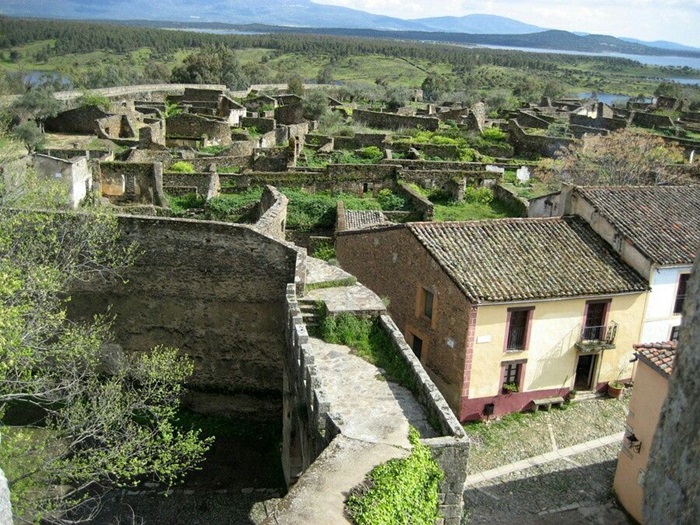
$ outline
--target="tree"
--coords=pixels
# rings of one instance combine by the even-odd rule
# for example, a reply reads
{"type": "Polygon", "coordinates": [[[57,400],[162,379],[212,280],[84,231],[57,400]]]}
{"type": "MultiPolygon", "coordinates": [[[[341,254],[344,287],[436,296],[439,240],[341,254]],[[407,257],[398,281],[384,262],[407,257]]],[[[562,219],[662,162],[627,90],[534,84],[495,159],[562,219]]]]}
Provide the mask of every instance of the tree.
{"type": "Polygon", "coordinates": [[[99,509],[101,496],[113,486],[133,486],[146,479],[153,479],[168,487],[201,461],[210,441],[200,439],[198,431],[178,429],[174,423],[184,380],[192,373],[192,362],[173,349],[157,348],[145,355],[131,357],[110,342],[110,318],[99,317],[88,323],[69,322],[66,312],[70,284],[95,278],[113,278],[136,257],[135,246],[121,243],[116,217],[103,211],[75,212],[59,209],[56,203],[67,202],[61,187],[42,182],[28,172],[18,181],[6,181],[0,189],[0,376],[0,412],[21,404],[23,413],[35,412],[37,416],[20,427],[3,427],[0,459],[10,484],[15,517],[17,523],[77,523],[90,520],[99,509]]]}
{"type": "Polygon", "coordinates": [[[244,74],[237,57],[234,51],[223,45],[210,45],[202,48],[199,52],[188,55],[182,65],[173,69],[171,81],[175,83],[216,84],[224,84],[230,89],[242,89],[248,87],[249,82],[244,74]]]}
{"type": "Polygon", "coordinates": [[[600,135],[587,138],[583,141],[564,148],[560,151],[555,162],[548,162],[551,173],[564,182],[571,182],[578,185],[653,185],[665,183],[681,182],[683,178],[672,170],[672,165],[683,161],[683,152],[679,147],[665,142],[662,138],[634,129],[622,129],[614,132],[607,136],[600,135]]]}
{"type": "Polygon", "coordinates": [[[47,118],[55,116],[62,108],[62,103],[55,98],[51,89],[45,86],[41,86],[29,90],[16,101],[12,106],[14,114],[20,117],[24,115],[29,115],[36,123],[43,134],[43,123],[47,118]]]}
{"type": "Polygon", "coordinates": [[[33,153],[39,146],[40,148],[45,138],[44,134],[35,122],[27,121],[16,126],[12,131],[13,134],[16,138],[24,143],[29,153],[33,153]]]}
{"type": "Polygon", "coordinates": [[[305,90],[304,89],[303,81],[299,75],[295,75],[288,81],[287,93],[294,94],[299,96],[303,96],[305,90]]]}
{"type": "Polygon", "coordinates": [[[328,112],[329,106],[328,107],[329,102],[327,94],[324,89],[315,89],[307,91],[303,101],[304,117],[313,120],[318,120],[323,115],[328,112]]]}

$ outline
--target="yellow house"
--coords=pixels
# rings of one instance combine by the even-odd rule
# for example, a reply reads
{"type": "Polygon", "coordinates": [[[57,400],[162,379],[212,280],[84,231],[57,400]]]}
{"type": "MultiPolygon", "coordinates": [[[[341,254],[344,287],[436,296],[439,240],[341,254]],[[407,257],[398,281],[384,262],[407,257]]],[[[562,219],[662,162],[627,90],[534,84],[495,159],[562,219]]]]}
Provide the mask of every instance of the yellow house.
{"type": "Polygon", "coordinates": [[[566,395],[571,390],[598,390],[614,379],[628,379],[631,375],[632,344],[639,340],[647,291],[646,281],[622,260],[581,218],[567,217],[391,225],[337,233],[336,248],[339,264],[380,295],[389,299],[389,312],[461,422],[526,409],[533,401],[566,395]]]}
{"type": "Polygon", "coordinates": [[[619,501],[633,518],[639,523],[643,523],[642,507],[644,494],[643,485],[653,437],[658,423],[662,406],[667,396],[669,378],[672,373],[677,345],[675,341],[660,343],[651,343],[635,345],[638,362],[634,377],[634,387],[630,402],[622,448],[619,454],[614,483],[614,489],[619,501]]]}

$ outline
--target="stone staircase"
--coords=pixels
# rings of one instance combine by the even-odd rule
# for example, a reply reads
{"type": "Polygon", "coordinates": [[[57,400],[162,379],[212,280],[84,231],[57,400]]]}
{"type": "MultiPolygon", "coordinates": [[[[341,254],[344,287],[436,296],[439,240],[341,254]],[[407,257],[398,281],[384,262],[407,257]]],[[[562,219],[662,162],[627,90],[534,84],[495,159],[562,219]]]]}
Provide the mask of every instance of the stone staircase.
{"type": "Polygon", "coordinates": [[[312,328],[319,327],[322,319],[320,314],[319,301],[312,299],[299,299],[298,302],[301,312],[303,320],[307,328],[312,328]]]}

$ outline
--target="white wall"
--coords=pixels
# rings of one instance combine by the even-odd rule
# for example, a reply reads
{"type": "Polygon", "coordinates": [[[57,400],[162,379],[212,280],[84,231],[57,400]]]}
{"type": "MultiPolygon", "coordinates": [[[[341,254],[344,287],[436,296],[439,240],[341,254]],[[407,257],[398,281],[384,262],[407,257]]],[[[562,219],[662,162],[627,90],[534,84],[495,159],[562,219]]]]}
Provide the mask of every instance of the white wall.
{"type": "Polygon", "coordinates": [[[679,277],[681,273],[689,273],[693,267],[689,266],[658,268],[651,273],[651,291],[647,303],[641,343],[667,341],[670,336],[672,327],[679,325],[681,321],[681,315],[673,313],[679,277]]]}

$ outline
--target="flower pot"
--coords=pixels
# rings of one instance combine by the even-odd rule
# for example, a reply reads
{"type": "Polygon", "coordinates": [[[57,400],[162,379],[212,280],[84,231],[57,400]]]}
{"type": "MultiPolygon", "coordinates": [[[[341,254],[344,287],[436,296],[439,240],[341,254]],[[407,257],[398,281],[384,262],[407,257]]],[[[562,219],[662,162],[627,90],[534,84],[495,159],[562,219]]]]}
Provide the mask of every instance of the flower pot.
{"type": "Polygon", "coordinates": [[[608,384],[608,387],[607,392],[610,398],[618,399],[621,397],[624,390],[624,385],[619,386],[616,384],[617,385],[608,384]]]}

